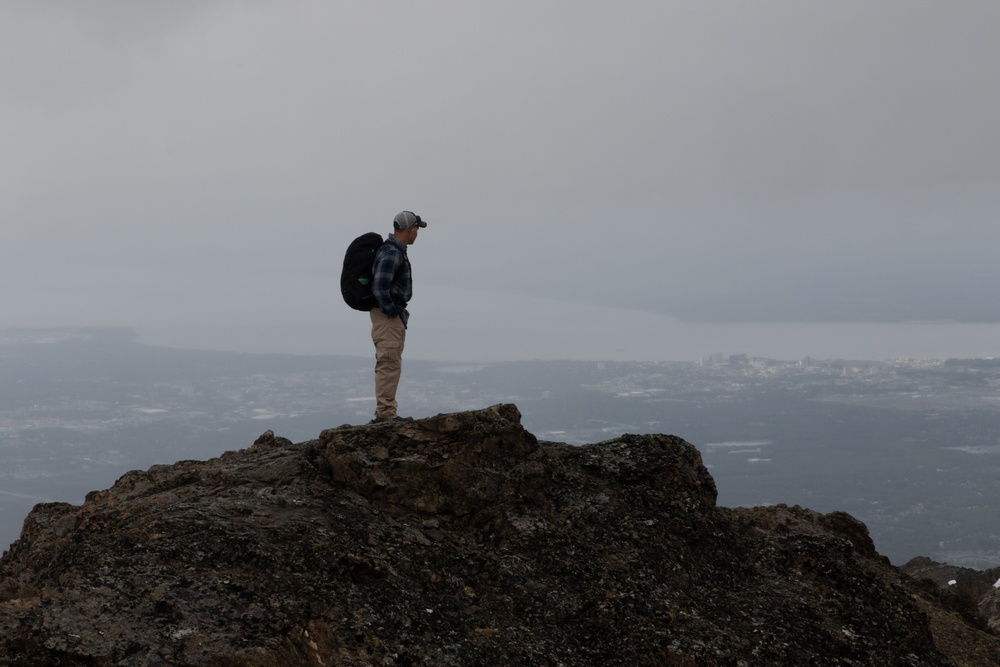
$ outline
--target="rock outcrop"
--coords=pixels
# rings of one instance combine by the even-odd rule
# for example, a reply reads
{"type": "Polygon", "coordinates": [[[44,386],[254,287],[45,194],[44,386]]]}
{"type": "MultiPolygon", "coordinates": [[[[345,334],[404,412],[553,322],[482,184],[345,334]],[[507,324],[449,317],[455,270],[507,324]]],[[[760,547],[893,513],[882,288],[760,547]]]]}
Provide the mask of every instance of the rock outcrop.
{"type": "Polygon", "coordinates": [[[583,447],[538,441],[522,428],[516,406],[502,406],[408,422],[335,428],[299,445],[267,433],[252,446],[208,461],[185,461],[127,473],[108,490],[89,493],[83,505],[39,504],[26,519],[22,535],[0,562],[0,665],[236,666],[319,665],[825,665],[1000,665],[1000,639],[940,602],[936,587],[921,586],[879,557],[864,525],[842,512],[824,515],[797,507],[717,508],[715,484],[693,446],[672,435],[630,435],[583,447]]]}
{"type": "Polygon", "coordinates": [[[1000,631],[1000,567],[980,571],[936,562],[924,557],[918,557],[911,560],[901,567],[902,571],[915,579],[928,581],[931,585],[940,589],[940,598],[950,607],[961,613],[976,625],[986,624],[995,631],[1000,631]]]}

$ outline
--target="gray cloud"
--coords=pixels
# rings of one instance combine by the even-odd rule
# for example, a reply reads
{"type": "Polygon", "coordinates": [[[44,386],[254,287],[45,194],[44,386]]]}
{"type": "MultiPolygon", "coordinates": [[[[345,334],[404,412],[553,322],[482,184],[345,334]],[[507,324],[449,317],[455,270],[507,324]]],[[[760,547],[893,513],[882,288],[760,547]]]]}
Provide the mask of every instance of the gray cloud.
{"type": "Polygon", "coordinates": [[[524,294],[692,319],[725,320],[998,319],[1000,312],[983,307],[999,277],[989,249],[997,247],[1000,167],[1000,91],[994,83],[1000,6],[990,2],[845,2],[823,5],[770,1],[755,3],[641,2],[588,6],[577,3],[159,3],[27,3],[12,5],[0,33],[0,194],[7,238],[0,253],[0,276],[9,288],[1,306],[10,325],[122,323],[150,331],[170,321],[222,328],[259,321],[262,313],[297,314],[271,290],[278,276],[302,287],[300,307],[334,308],[337,257],[351,237],[369,229],[386,230],[395,211],[413,208],[433,222],[413,250],[419,291],[454,285],[488,294],[524,294]]]}

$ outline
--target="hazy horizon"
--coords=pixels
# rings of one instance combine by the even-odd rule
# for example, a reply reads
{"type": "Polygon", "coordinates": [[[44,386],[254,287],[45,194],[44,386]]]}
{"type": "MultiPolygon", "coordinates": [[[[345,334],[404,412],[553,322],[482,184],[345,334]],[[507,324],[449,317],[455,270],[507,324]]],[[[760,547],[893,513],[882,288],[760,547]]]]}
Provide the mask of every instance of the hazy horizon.
{"type": "MultiPolygon", "coordinates": [[[[746,354],[750,357],[789,360],[805,358],[886,361],[902,358],[935,359],[1000,357],[1000,324],[966,324],[942,322],[892,324],[847,323],[747,323],[725,324],[688,323],[632,312],[594,332],[591,322],[603,316],[622,314],[608,309],[563,307],[576,325],[590,329],[586,334],[568,340],[548,321],[549,331],[511,330],[496,344],[489,321],[478,321],[464,329],[469,335],[458,340],[434,338],[448,323],[429,323],[425,330],[409,335],[407,358],[443,362],[490,362],[539,360],[693,362],[712,354],[746,354]],[[658,338],[643,335],[645,325],[661,327],[658,338]]],[[[241,339],[237,331],[229,338],[224,331],[214,331],[215,336],[160,332],[158,336],[139,335],[139,342],[179,348],[257,353],[325,354],[372,357],[371,341],[365,337],[368,328],[361,324],[351,336],[320,330],[299,332],[299,336],[261,331],[241,339]]]]}
{"type": "MultiPolygon", "coordinates": [[[[544,360],[632,362],[698,362],[712,354],[735,355],[796,362],[803,359],[886,362],[904,359],[936,360],[997,358],[1000,325],[936,322],[889,324],[849,323],[748,323],[736,324],[690,323],[595,307],[563,308],[563,317],[582,325],[605,320],[610,328],[572,339],[559,339],[558,331],[540,332],[536,330],[511,330],[504,346],[485,346],[493,322],[484,316],[467,327],[460,346],[435,336],[446,323],[430,323],[422,335],[408,341],[409,359],[415,361],[472,364],[544,360]],[[660,339],[654,340],[642,334],[644,326],[660,326],[660,339]]],[[[341,356],[366,359],[374,355],[364,334],[364,313],[359,319],[336,332],[305,327],[293,331],[260,329],[249,331],[219,328],[198,331],[159,329],[153,334],[129,327],[116,327],[112,330],[139,344],[180,350],[314,356],[341,356]]],[[[14,329],[0,329],[0,346],[7,342],[46,342],[58,340],[58,334],[112,336],[108,329],[14,329]]],[[[540,314],[547,304],[540,304],[540,314]]]]}
{"type": "Polygon", "coordinates": [[[689,1],[583,5],[566,2],[496,4],[253,3],[212,0],[168,3],[63,2],[11,4],[0,27],[0,146],[0,197],[7,236],[0,253],[2,327],[132,327],[143,341],[187,348],[370,355],[366,317],[342,305],[337,289],[340,262],[349,240],[366,231],[388,232],[395,212],[414,209],[431,223],[412,248],[414,295],[408,353],[412,358],[471,359],[601,358],[690,360],[716,351],[764,356],[989,356],[1000,317],[996,248],[1000,246],[1000,94],[992,67],[1000,60],[1000,5],[982,0],[950,4],[896,0],[818,5],[779,0],[721,6],[689,1]]]}

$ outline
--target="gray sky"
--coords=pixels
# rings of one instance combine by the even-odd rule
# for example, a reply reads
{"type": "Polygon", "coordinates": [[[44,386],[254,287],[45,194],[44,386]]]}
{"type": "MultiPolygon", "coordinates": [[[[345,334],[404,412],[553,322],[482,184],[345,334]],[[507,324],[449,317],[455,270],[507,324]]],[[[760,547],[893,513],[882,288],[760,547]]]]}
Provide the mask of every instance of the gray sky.
{"type": "Polygon", "coordinates": [[[336,288],[346,243],[364,231],[388,232],[398,210],[413,209],[431,222],[411,250],[416,285],[408,354],[429,358],[640,357],[678,358],[683,334],[715,343],[707,332],[778,322],[876,323],[927,319],[999,323],[1000,87],[998,83],[1000,3],[988,1],[691,2],[331,2],[326,1],[4,2],[0,40],[0,204],[6,238],[0,249],[2,326],[131,326],[149,343],[242,350],[370,354],[366,317],[343,306],[336,288]]]}

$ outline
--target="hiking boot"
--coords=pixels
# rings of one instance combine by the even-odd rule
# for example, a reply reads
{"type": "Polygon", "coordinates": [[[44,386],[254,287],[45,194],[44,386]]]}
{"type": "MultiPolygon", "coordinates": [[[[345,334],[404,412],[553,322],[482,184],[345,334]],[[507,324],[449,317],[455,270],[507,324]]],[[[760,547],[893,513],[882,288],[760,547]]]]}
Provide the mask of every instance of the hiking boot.
{"type": "Polygon", "coordinates": [[[396,422],[408,422],[413,421],[413,417],[406,417],[394,416],[390,418],[386,418],[378,416],[375,416],[369,423],[369,425],[396,422]]]}

